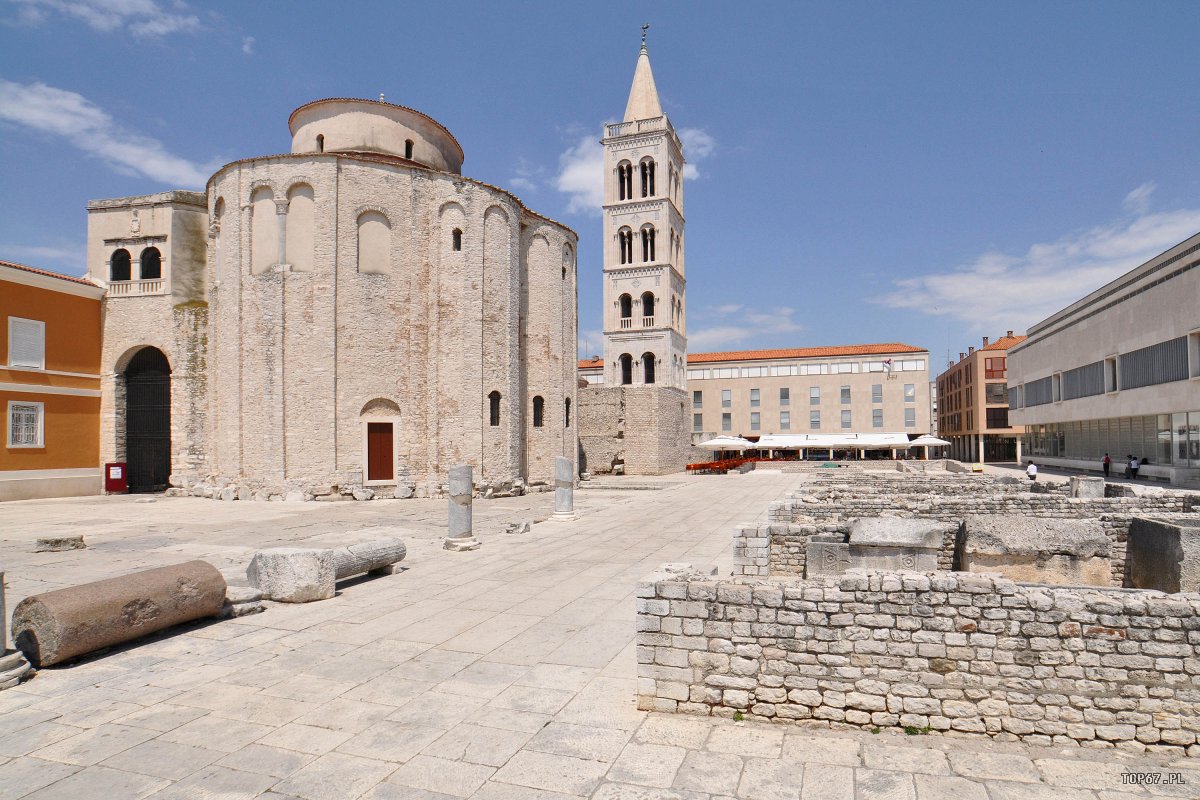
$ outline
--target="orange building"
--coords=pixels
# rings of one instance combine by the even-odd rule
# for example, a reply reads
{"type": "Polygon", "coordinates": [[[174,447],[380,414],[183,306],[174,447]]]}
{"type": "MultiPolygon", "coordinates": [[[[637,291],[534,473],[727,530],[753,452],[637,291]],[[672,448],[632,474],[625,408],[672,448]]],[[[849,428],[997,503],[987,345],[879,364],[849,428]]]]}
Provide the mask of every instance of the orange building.
{"type": "Polygon", "coordinates": [[[951,362],[946,370],[936,379],[938,436],[951,442],[948,455],[961,461],[982,462],[1018,461],[1020,457],[1020,437],[1024,427],[1011,425],[1008,416],[1007,351],[1025,340],[1026,336],[1015,336],[1009,331],[994,343],[984,336],[982,349],[969,348],[968,353],[960,353],[958,363],[951,362]]]}
{"type": "Polygon", "coordinates": [[[0,449],[0,500],[97,494],[103,489],[99,444],[102,289],[85,280],[0,260],[0,388],[0,408],[4,413],[4,440],[0,449]]]}

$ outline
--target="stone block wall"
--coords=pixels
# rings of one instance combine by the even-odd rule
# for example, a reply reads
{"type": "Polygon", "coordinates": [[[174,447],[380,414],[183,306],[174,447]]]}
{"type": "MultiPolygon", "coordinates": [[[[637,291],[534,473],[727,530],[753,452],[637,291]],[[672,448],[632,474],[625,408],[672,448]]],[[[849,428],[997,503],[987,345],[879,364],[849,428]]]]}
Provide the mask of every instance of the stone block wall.
{"type": "Polygon", "coordinates": [[[583,469],[595,473],[610,472],[614,463],[623,463],[626,475],[657,475],[683,472],[692,452],[686,392],[665,386],[635,385],[587,387],[579,389],[579,432],[583,469]]]}
{"type": "Polygon", "coordinates": [[[1200,750],[1200,595],[1109,589],[1086,589],[1020,584],[987,575],[872,573],[808,580],[724,580],[660,572],[638,583],[637,642],[639,709],[721,716],[745,715],[776,720],[818,720],[868,727],[906,726],[983,734],[1044,744],[1072,743],[1200,750]]]}

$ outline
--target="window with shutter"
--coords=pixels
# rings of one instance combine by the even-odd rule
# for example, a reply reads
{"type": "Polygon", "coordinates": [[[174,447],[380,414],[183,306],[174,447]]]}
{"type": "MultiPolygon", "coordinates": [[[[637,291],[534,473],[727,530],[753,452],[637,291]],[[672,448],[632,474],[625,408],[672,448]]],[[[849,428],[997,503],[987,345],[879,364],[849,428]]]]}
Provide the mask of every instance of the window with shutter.
{"type": "Polygon", "coordinates": [[[45,323],[40,321],[9,317],[9,346],[8,363],[10,367],[17,367],[37,369],[45,369],[45,323]]]}
{"type": "Polygon", "coordinates": [[[43,404],[37,403],[10,401],[8,407],[8,447],[12,448],[31,447],[42,447],[43,428],[42,423],[43,404]]]}

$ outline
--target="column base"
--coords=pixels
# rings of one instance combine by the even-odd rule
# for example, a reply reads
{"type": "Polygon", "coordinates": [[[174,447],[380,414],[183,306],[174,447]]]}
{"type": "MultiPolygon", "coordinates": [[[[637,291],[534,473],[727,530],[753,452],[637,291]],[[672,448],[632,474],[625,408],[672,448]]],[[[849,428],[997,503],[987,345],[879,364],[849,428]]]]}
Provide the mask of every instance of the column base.
{"type": "Polygon", "coordinates": [[[577,520],[579,515],[575,511],[565,512],[559,512],[555,511],[549,519],[551,521],[563,522],[577,520]]]}
{"type": "Polygon", "coordinates": [[[444,549],[454,551],[467,551],[479,549],[482,543],[473,537],[447,537],[444,541],[444,549]]]}
{"type": "Polygon", "coordinates": [[[7,653],[4,650],[3,642],[0,642],[0,690],[11,688],[33,676],[34,669],[21,651],[17,650],[7,653]]]}

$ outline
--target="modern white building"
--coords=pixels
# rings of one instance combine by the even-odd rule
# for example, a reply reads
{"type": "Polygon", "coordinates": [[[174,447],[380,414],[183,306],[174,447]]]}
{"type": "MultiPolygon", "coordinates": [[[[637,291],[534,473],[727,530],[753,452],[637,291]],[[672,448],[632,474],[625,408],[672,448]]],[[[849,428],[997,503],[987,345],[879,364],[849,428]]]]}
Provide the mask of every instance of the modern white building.
{"type": "Polygon", "coordinates": [[[1025,459],[1060,467],[1100,471],[1102,457],[1108,452],[1118,475],[1127,456],[1150,460],[1139,475],[1163,479],[1182,485],[1200,484],[1200,268],[1200,232],[1030,328],[1027,340],[1008,350],[1008,382],[1012,422],[1025,426],[1023,449],[1025,459]]]}

